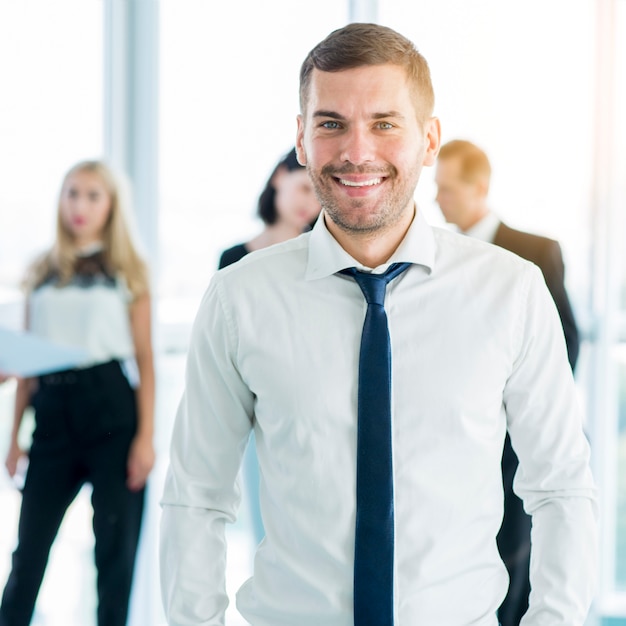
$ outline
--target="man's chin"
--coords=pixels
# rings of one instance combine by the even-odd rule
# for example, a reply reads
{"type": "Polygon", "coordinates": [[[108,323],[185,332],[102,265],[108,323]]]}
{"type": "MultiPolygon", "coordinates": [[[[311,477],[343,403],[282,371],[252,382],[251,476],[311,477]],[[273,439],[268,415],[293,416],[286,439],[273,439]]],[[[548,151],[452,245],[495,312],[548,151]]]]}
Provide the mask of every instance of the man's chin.
{"type": "Polygon", "coordinates": [[[379,215],[369,216],[358,215],[356,216],[348,216],[327,211],[325,212],[335,225],[344,232],[356,234],[364,234],[377,232],[385,228],[385,223],[379,215]]]}

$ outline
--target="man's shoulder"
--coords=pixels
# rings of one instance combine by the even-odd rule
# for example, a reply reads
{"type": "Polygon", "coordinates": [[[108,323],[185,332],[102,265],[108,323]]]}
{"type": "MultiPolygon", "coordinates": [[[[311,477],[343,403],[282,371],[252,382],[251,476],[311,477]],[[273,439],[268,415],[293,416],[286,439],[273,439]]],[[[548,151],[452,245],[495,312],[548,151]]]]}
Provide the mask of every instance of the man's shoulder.
{"type": "MultiPolygon", "coordinates": [[[[540,269],[531,262],[503,248],[467,235],[435,227],[436,255],[432,272],[429,277],[433,282],[433,290],[436,282],[441,288],[445,298],[451,300],[458,298],[460,307],[478,297],[487,312],[494,302],[505,311],[507,302],[516,310],[533,284],[540,280],[540,269]]],[[[476,302],[471,308],[477,306],[476,302]]]]}
{"type": "Polygon", "coordinates": [[[433,230],[437,243],[439,254],[461,263],[468,262],[472,259],[481,263],[496,264],[520,268],[524,266],[528,261],[504,247],[495,245],[467,235],[440,227],[434,227],[433,230]]]}
{"type": "Polygon", "coordinates": [[[254,281],[260,279],[264,276],[277,280],[284,279],[295,271],[304,271],[308,254],[308,242],[310,233],[306,233],[301,236],[248,253],[236,263],[223,268],[215,276],[220,281],[254,281]]]}

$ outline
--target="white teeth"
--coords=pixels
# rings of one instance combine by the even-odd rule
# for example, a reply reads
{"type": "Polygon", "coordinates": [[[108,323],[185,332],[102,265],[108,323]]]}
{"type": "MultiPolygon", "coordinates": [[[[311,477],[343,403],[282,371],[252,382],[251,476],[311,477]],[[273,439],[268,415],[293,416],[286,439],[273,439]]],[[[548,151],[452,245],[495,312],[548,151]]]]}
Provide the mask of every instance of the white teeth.
{"type": "Polygon", "coordinates": [[[376,185],[381,183],[382,179],[381,178],[372,179],[367,181],[359,181],[361,182],[350,181],[343,179],[339,179],[341,184],[352,187],[358,187],[371,186],[376,185]]]}

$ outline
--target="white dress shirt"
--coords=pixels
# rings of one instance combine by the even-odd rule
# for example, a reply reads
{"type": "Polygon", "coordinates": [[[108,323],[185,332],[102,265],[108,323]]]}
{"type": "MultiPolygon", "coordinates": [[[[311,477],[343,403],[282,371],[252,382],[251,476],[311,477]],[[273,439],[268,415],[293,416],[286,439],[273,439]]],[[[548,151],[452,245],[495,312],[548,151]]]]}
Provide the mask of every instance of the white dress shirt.
{"type": "MultiPolygon", "coordinates": [[[[494,541],[503,515],[501,456],[507,426],[520,461],[515,486],[533,520],[532,592],[524,626],[581,626],[591,601],[596,561],[595,489],[589,466],[589,455],[559,319],[538,268],[503,249],[428,225],[419,212],[391,262],[410,262],[414,265],[388,285],[386,299],[393,355],[393,451],[395,511],[395,626],[496,626],[496,611],[507,590],[507,574],[494,541]]],[[[254,626],[353,626],[352,598],[355,509],[357,383],[360,337],[367,305],[355,280],[336,272],[358,264],[341,248],[320,218],[312,232],[252,254],[214,275],[194,322],[186,374],[186,385],[173,432],[170,466],[162,499],[161,570],[164,603],[170,626],[223,624],[226,605],[224,524],[235,519],[240,498],[236,477],[250,430],[254,427],[261,474],[260,497],[266,535],[255,556],[254,574],[237,593],[237,609],[254,626]]]]}

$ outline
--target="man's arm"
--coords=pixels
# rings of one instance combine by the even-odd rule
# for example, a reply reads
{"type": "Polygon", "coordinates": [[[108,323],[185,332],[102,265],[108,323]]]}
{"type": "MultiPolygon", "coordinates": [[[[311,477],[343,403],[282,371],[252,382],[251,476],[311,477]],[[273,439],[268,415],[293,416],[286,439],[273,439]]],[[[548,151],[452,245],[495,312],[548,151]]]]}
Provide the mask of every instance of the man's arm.
{"type": "Polygon", "coordinates": [[[596,491],[589,465],[589,447],[583,431],[575,384],[567,360],[566,347],[554,303],[537,269],[529,265],[526,270],[526,285],[520,308],[518,356],[504,391],[508,427],[513,447],[521,462],[514,483],[514,489],[524,502],[524,508],[532,516],[531,591],[529,610],[521,622],[522,626],[582,626],[592,601],[597,565],[597,532],[596,491]]]}
{"type": "Polygon", "coordinates": [[[240,497],[236,480],[242,455],[250,432],[253,407],[253,396],[240,377],[235,364],[235,328],[225,311],[215,279],[211,284],[200,307],[192,332],[186,370],[186,388],[180,403],[173,431],[169,467],[162,502],[163,510],[161,524],[161,583],[164,608],[170,626],[192,625],[213,626],[223,625],[228,600],[225,589],[226,546],[224,524],[235,520],[240,497]]]}

